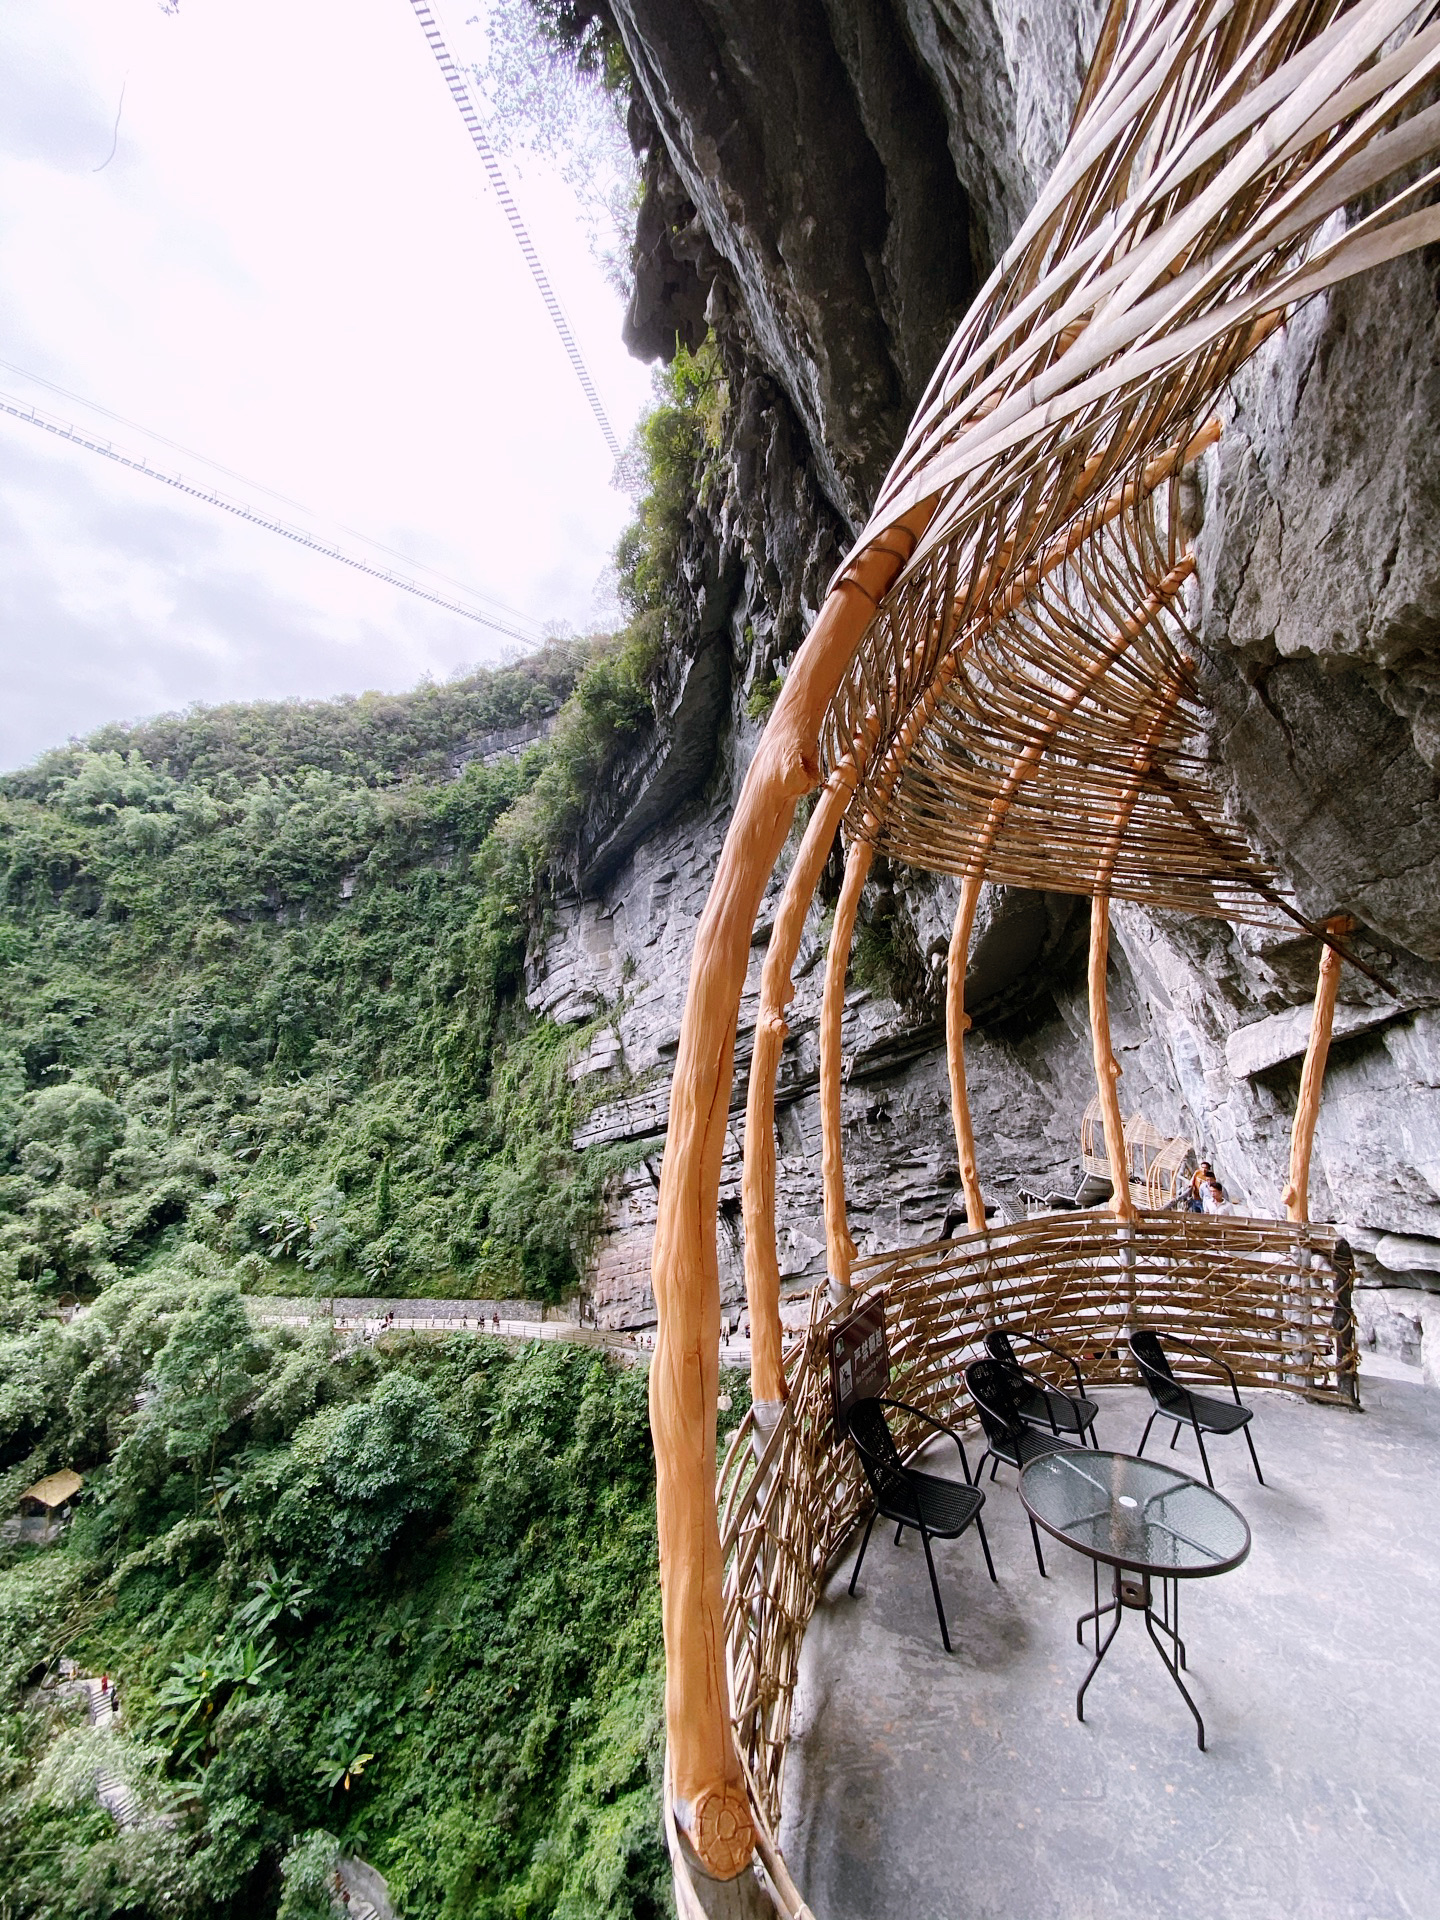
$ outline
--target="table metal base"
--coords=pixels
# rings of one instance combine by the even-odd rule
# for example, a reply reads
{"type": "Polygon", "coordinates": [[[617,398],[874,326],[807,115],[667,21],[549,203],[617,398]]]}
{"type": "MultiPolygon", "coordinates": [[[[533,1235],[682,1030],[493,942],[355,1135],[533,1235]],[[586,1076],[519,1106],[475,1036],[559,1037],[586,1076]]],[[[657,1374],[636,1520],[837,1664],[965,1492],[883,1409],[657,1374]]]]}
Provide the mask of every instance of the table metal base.
{"type": "Polygon", "coordinates": [[[1126,1610],[1143,1612],[1149,1637],[1196,1722],[1199,1749],[1205,1750],[1205,1724],[1181,1677],[1181,1670],[1188,1670],[1185,1645],[1178,1631],[1179,1580],[1160,1576],[1161,1610],[1158,1616],[1153,1608],[1152,1576],[1114,1569],[1112,1600],[1102,1607],[1099,1600],[1099,1562],[1092,1562],[1096,1606],[1076,1620],[1077,1645],[1085,1646],[1083,1627],[1087,1621],[1095,1621],[1095,1657],[1077,1693],[1077,1718],[1083,1722],[1084,1695],[1110,1648],[1126,1610]],[[1102,1643],[1100,1619],[1112,1613],[1116,1616],[1102,1643]],[[1157,1627],[1173,1645],[1174,1655],[1167,1651],[1157,1633],[1157,1627]]]}

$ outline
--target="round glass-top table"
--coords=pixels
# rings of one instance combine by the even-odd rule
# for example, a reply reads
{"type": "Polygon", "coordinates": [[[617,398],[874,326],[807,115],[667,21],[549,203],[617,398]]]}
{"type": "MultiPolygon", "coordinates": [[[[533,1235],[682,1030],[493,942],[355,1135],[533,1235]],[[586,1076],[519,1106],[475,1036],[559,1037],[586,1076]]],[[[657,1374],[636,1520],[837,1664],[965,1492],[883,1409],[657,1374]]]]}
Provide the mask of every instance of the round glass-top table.
{"type": "Polygon", "coordinates": [[[1027,1513],[1050,1535],[1090,1558],[1094,1566],[1096,1607],[1076,1620],[1077,1642],[1083,1646],[1086,1621],[1095,1622],[1096,1654],[1077,1694],[1077,1715],[1082,1721],[1085,1691],[1108,1651],[1126,1609],[1142,1611],[1150,1638],[1196,1721],[1200,1748],[1205,1748],[1204,1722],[1180,1676],[1188,1661],[1178,1627],[1180,1580],[1214,1576],[1237,1567],[1250,1552],[1251,1536],[1247,1520],[1232,1503],[1191,1477],[1160,1462],[1120,1453],[1066,1447],[1031,1462],[1020,1475],[1019,1492],[1027,1513]],[[1099,1600],[1099,1565],[1113,1567],[1113,1599],[1103,1607],[1099,1600]],[[1115,1618],[1102,1644],[1100,1619],[1113,1612],[1115,1618]],[[1160,1583],[1161,1609],[1155,1612],[1153,1582],[1160,1583]],[[1173,1657],[1159,1638],[1157,1627],[1173,1645],[1173,1657]]]}

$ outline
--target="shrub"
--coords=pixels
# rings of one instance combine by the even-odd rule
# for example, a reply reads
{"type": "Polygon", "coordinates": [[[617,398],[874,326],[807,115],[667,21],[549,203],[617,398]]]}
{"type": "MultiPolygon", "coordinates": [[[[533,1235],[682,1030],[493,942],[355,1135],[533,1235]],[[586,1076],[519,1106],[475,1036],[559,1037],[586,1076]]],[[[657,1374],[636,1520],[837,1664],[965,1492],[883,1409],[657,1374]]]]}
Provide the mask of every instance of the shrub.
{"type": "Polygon", "coordinates": [[[391,1373],[367,1400],[318,1412],[301,1426],[294,1439],[291,1465],[270,1526],[277,1548],[303,1563],[314,1562],[327,1574],[355,1572],[387,1551],[408,1521],[435,1513],[452,1486],[461,1447],[434,1396],[419,1380],[391,1373]]]}
{"type": "Polygon", "coordinates": [[[298,1838],[281,1863],[283,1890],[276,1920],[334,1920],[338,1904],[333,1897],[335,1867],[339,1854],[338,1844],[334,1837],[322,1829],[313,1829],[298,1838]]]}

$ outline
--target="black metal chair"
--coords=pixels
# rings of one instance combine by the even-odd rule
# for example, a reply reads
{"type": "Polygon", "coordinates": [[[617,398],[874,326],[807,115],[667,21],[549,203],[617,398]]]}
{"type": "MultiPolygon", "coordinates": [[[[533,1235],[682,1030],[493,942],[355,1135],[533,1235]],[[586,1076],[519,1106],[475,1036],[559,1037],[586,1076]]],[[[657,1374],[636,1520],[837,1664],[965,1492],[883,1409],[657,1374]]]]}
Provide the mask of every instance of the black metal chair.
{"type": "Polygon", "coordinates": [[[1204,1443],[1203,1433],[1222,1434],[1243,1432],[1259,1484],[1265,1484],[1249,1427],[1253,1411],[1241,1402],[1234,1372],[1218,1354],[1194,1341],[1167,1332],[1166,1340],[1220,1367],[1228,1377],[1234,1404],[1196,1391],[1176,1379],[1156,1331],[1142,1328],[1131,1332],[1128,1344],[1154,1404],[1137,1452],[1141,1455],[1156,1418],[1163,1416],[1176,1422],[1170,1445],[1172,1449],[1187,1423],[1195,1434],[1208,1485],[1213,1488],[1214,1482],[1204,1443]]]}
{"type": "Polygon", "coordinates": [[[974,1521],[991,1580],[997,1579],[980,1512],[986,1496],[973,1484],[963,1443],[954,1429],[909,1404],[889,1399],[871,1398],[858,1401],[847,1413],[848,1430],[875,1500],[848,1588],[853,1596],[876,1518],[897,1522],[896,1544],[908,1525],[920,1533],[945,1651],[952,1650],[930,1544],[931,1538],[954,1539],[974,1521]],[[912,1415],[956,1441],[965,1485],[906,1465],[896,1446],[883,1410],[887,1407],[912,1415]]]}
{"type": "Polygon", "coordinates": [[[1001,1327],[986,1332],[984,1343],[988,1355],[1002,1366],[1010,1376],[1016,1405],[1023,1419],[1056,1433],[1077,1435],[1081,1444],[1099,1445],[1093,1430],[1099,1408],[1085,1397],[1085,1384],[1078,1363],[1060,1348],[1034,1334],[1001,1327]],[[1066,1363],[1074,1376],[1076,1391],[1072,1393],[1049,1386],[1042,1378],[1028,1370],[1014,1352],[1013,1342],[1017,1338],[1039,1347],[1066,1363]]]}
{"type": "MultiPolygon", "coordinates": [[[[1052,1424],[1050,1432],[1029,1423],[1020,1410],[1009,1370],[993,1357],[973,1360],[964,1369],[965,1384],[978,1410],[987,1445],[977,1468],[977,1482],[982,1475],[986,1459],[992,1460],[991,1480],[1002,1462],[1019,1470],[1036,1459],[1072,1446],[1052,1424]]],[[[1037,1564],[1042,1577],[1047,1577],[1036,1524],[1031,1517],[1030,1526],[1037,1564]]]]}

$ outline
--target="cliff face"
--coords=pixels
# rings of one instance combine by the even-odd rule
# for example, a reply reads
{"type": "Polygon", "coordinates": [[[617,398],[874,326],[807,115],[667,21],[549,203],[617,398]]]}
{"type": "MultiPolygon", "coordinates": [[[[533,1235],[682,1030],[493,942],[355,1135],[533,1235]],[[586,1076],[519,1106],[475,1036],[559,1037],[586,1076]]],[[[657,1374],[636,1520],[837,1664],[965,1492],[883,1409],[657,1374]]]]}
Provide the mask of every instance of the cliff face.
{"type": "MultiPolygon", "coordinates": [[[[619,1097],[592,1117],[586,1139],[645,1139],[662,1132],[691,940],[736,786],[757,737],[745,701],[787,661],[888,464],[941,345],[1058,153],[1099,20],[1092,0],[610,0],[638,85],[631,126],[646,169],[628,333],[637,350],[658,355],[714,326],[732,390],[722,486],[697,513],[685,581],[696,666],[708,660],[697,750],[667,725],[650,756],[670,777],[642,771],[609,827],[613,849],[532,960],[531,1003],[564,1020],[614,1007],[613,1036],[580,1070],[615,1077],[619,1097]]],[[[1202,471],[1200,641],[1214,713],[1216,784],[1312,916],[1348,910],[1362,922],[1357,942],[1399,991],[1389,997],[1347,969],[1316,1151],[1314,1210],[1349,1224],[1366,1279],[1440,1288],[1440,456],[1435,263],[1421,256],[1311,304],[1278,337],[1229,403],[1226,435],[1202,471]]],[[[1111,987],[1125,1106],[1206,1149],[1234,1197],[1259,1211],[1277,1211],[1318,953],[1313,940],[1275,938],[1118,908],[1111,987]]],[[[876,1247],[931,1237],[957,1219],[939,1016],[953,884],[899,871],[877,875],[862,916],[890,959],[891,1000],[874,976],[848,1002],[846,1124],[856,1240],[876,1247]]],[[[1074,903],[991,890],[970,974],[978,1026],[970,1059],[983,1184],[999,1200],[1076,1184],[1079,1117],[1092,1090],[1074,903]]],[[[821,930],[818,906],[802,954],[779,1106],[781,1266],[799,1284],[823,1272],[816,1086],[821,930]]],[[[592,1283],[601,1316],[625,1324],[649,1317],[648,1257],[657,1157],[617,1190],[592,1283]]],[[[740,1302],[739,1121],[766,919],[763,913],[740,1034],[737,1112],[721,1205],[726,1300],[740,1302]]]]}
{"type": "Polygon", "coordinates": [[[1386,938],[1435,961],[1440,955],[1440,575],[1440,337],[1435,260],[1427,254],[1397,264],[1305,308],[1247,378],[1235,401],[1229,428],[1207,470],[1207,523],[1199,543],[1205,589],[1204,620],[1221,781],[1236,808],[1285,871],[1306,910],[1332,911],[1338,902],[1386,938]]]}
{"type": "MultiPolygon", "coordinates": [[[[892,11],[884,3],[829,9],[819,0],[622,0],[614,14],[664,153],[650,145],[652,196],[674,202],[676,181],[694,212],[670,237],[670,253],[721,292],[714,301],[743,311],[755,356],[772,372],[803,425],[824,490],[837,512],[855,525],[883,475],[935,359],[977,285],[970,200],[949,158],[942,105],[892,11]]],[[[663,345],[668,317],[650,292],[648,308],[632,311],[633,336],[663,345]]]]}

